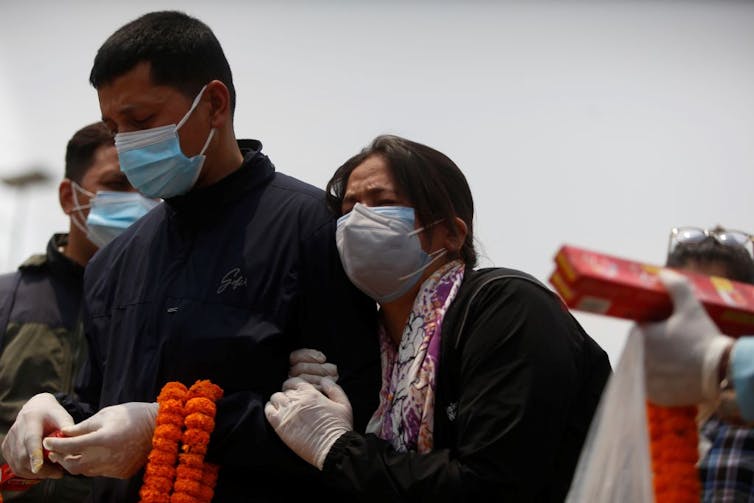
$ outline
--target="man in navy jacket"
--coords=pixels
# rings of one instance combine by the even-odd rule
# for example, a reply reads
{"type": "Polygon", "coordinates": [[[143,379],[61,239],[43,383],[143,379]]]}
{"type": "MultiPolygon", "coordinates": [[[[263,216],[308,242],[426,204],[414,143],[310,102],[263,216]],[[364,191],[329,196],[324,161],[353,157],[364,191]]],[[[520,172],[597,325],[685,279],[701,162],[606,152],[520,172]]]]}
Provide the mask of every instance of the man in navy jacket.
{"type": "Polygon", "coordinates": [[[301,495],[326,494],[317,473],[286,449],[265,421],[263,404],[287,377],[289,352],[302,346],[321,350],[338,368],[341,383],[352,401],[356,423],[365,424],[374,408],[380,383],[374,304],[349,283],[342,270],[335,245],[335,219],[326,209],[324,192],[276,171],[257,140],[237,141],[232,127],[235,96],[230,69],[217,39],[204,23],[179,12],[155,12],[143,16],[118,30],[100,47],[89,79],[98,92],[103,120],[114,134],[122,169],[140,192],[166,201],[95,256],[85,273],[85,325],[90,348],[89,365],[81,376],[80,399],[58,397],[64,408],[49,394],[36,395],[24,406],[3,445],[3,452],[18,475],[32,477],[58,476],[61,468],[41,460],[42,435],[61,427],[68,438],[45,439],[51,458],[69,472],[95,477],[93,501],[136,501],[155,423],[157,393],[166,382],[178,380],[189,386],[197,379],[208,379],[224,388],[206,458],[222,467],[213,501],[289,501],[301,495]]]}

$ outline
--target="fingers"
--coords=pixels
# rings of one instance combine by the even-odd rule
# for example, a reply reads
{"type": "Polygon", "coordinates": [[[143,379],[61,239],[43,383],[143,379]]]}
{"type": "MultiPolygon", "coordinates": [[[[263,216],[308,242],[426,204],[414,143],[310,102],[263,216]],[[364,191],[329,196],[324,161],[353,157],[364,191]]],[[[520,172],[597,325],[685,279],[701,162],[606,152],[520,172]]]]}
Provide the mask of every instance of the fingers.
{"type": "Polygon", "coordinates": [[[264,409],[265,415],[269,423],[272,425],[273,429],[277,429],[280,423],[280,417],[278,412],[278,408],[270,401],[265,405],[264,409]]]}
{"type": "MultiPolygon", "coordinates": [[[[63,469],[59,465],[53,464],[55,462],[45,462],[34,475],[34,477],[29,477],[27,478],[52,479],[59,479],[63,477],[64,473],[63,469]]],[[[20,476],[22,475],[16,474],[20,476]]]]}
{"type": "Polygon", "coordinates": [[[350,406],[350,402],[346,394],[342,388],[334,382],[327,378],[323,378],[320,384],[322,391],[328,398],[337,403],[350,406]]]}
{"type": "Polygon", "coordinates": [[[314,349],[303,348],[294,351],[290,354],[289,359],[290,365],[294,366],[298,363],[313,363],[322,364],[326,362],[326,358],[324,354],[314,349]]]}
{"type": "Polygon", "coordinates": [[[304,375],[332,376],[334,381],[338,379],[338,371],[337,366],[331,363],[319,363],[299,362],[292,366],[289,371],[289,376],[294,377],[304,375]]]}
{"type": "MultiPolygon", "coordinates": [[[[102,427],[99,416],[95,415],[77,424],[73,424],[60,429],[64,436],[65,437],[75,437],[96,431],[102,427]]],[[[52,440],[56,440],[53,437],[52,440]]]]}
{"type": "Polygon", "coordinates": [[[55,402],[57,406],[48,411],[48,416],[45,421],[45,434],[49,434],[52,430],[60,430],[74,425],[74,421],[71,415],[61,406],[55,402]]]}
{"type": "Polygon", "coordinates": [[[275,392],[270,398],[268,403],[272,405],[275,409],[279,409],[287,406],[290,404],[290,400],[288,396],[283,392],[275,392]]]}
{"type": "Polygon", "coordinates": [[[62,455],[54,453],[50,453],[50,460],[60,465],[69,473],[75,475],[94,475],[90,471],[87,464],[84,461],[84,456],[80,454],[74,455],[62,455]]]}
{"type": "MultiPolygon", "coordinates": [[[[42,466],[44,461],[43,459],[42,440],[43,426],[41,422],[35,421],[28,421],[19,442],[23,445],[21,452],[28,453],[29,459],[29,469],[33,474],[37,474],[42,466]]],[[[22,475],[20,472],[16,474],[22,475]]]]}
{"type": "Polygon", "coordinates": [[[310,383],[300,377],[293,377],[288,379],[283,383],[282,387],[282,391],[286,392],[294,390],[304,390],[312,386],[310,383]]]}
{"type": "Polygon", "coordinates": [[[59,438],[49,437],[45,438],[42,443],[45,449],[50,451],[51,461],[53,453],[59,457],[63,456],[76,455],[80,454],[85,450],[92,447],[96,447],[101,441],[100,435],[97,435],[97,430],[82,433],[80,432],[73,432],[78,436],[60,437],[59,438]]]}

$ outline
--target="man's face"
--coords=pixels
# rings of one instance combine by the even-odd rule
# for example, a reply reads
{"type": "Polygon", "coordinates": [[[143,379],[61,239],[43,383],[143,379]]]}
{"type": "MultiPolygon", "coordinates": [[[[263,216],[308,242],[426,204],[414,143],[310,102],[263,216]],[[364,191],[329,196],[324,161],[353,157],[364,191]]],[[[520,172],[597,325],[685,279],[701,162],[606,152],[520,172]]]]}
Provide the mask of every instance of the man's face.
{"type": "MultiPolygon", "coordinates": [[[[111,145],[103,145],[96,150],[93,156],[91,167],[86,171],[79,184],[84,189],[94,194],[98,191],[109,191],[132,192],[136,191],[131,185],[125,175],[120,171],[116,148],[111,145]]],[[[87,205],[90,201],[89,197],[77,191],[76,196],[80,205],[87,205]]],[[[84,221],[88,215],[88,208],[80,211],[84,221]]]]}
{"type": "MultiPolygon", "coordinates": [[[[137,131],[179,123],[189,110],[193,101],[193,97],[189,98],[173,87],[153,84],[151,77],[151,64],[144,62],[136,65],[133,69],[98,89],[98,94],[103,121],[113,134],[137,131]]],[[[186,156],[191,157],[199,153],[208,137],[211,129],[209,100],[204,97],[179,131],[181,149],[186,156]]]]}

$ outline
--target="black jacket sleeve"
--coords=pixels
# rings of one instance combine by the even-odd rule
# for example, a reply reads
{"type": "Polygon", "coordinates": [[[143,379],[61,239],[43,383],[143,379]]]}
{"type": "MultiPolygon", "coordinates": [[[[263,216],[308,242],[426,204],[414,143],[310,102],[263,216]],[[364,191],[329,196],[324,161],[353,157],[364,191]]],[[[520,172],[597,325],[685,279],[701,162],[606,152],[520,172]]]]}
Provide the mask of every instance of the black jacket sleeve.
{"type": "MultiPolygon", "coordinates": [[[[379,387],[379,353],[376,328],[376,305],[352,286],[344,274],[335,245],[334,220],[322,226],[312,235],[302,241],[299,262],[287,279],[286,295],[291,297],[285,337],[289,345],[285,349],[286,362],[289,351],[303,347],[314,348],[323,352],[330,362],[337,364],[340,377],[339,382],[351,399],[357,427],[362,429],[377,406],[379,387]]],[[[311,468],[285,447],[266,421],[263,409],[270,395],[240,391],[224,398],[218,403],[217,422],[209,447],[208,457],[229,468],[234,467],[246,469],[250,467],[289,466],[294,473],[298,472],[305,476],[311,468]]],[[[268,393],[279,391],[288,369],[284,367],[277,386],[268,393]]]]}
{"type": "MultiPolygon", "coordinates": [[[[472,304],[458,349],[448,349],[443,340],[443,350],[458,353],[441,357],[446,366],[455,358],[459,366],[456,387],[459,393],[451,429],[455,432],[442,440],[435,437],[435,450],[426,454],[394,452],[386,442],[372,435],[346,434],[336,442],[327,457],[324,468],[330,482],[359,501],[527,501],[562,501],[565,493],[551,499],[550,486],[559,469],[559,451],[570,445],[571,426],[589,364],[583,350],[584,334],[558,301],[541,287],[522,280],[500,280],[484,288],[472,304]]],[[[440,421],[447,420],[446,410],[435,410],[435,432],[440,421]]],[[[590,412],[578,427],[586,433],[591,416],[590,412]]],[[[576,442],[574,457],[579,455],[580,442],[576,442]]],[[[449,369],[439,368],[441,375],[449,369]]]]}

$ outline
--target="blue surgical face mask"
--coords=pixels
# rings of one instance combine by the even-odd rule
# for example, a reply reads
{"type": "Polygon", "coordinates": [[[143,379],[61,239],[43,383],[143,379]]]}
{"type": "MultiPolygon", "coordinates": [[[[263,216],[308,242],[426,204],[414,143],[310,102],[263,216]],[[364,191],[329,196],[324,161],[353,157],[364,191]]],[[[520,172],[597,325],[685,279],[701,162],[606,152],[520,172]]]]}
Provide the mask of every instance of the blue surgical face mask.
{"type": "Polygon", "coordinates": [[[424,228],[414,229],[414,208],[394,206],[368,207],[356,202],[352,211],[337,220],[336,243],[345,272],[356,287],[379,303],[390,302],[399,298],[411,289],[421,277],[424,270],[445,254],[446,250],[442,249],[428,255],[422,248],[418,235],[424,228]]]}
{"type": "Polygon", "coordinates": [[[204,86],[196,97],[189,110],[179,123],[145,130],[115,134],[115,141],[121,170],[136,189],[147,197],[156,198],[168,198],[187,193],[195,184],[206,158],[204,154],[215,132],[212,128],[203,147],[198,155],[188,158],[181,150],[178,131],[187,120],[198,105],[206,86],[204,86]]]}
{"type": "Polygon", "coordinates": [[[72,182],[74,189],[74,213],[89,208],[89,213],[85,222],[73,215],[72,217],[74,224],[86,233],[88,239],[97,246],[101,248],[118,236],[128,227],[151,210],[159,201],[146,198],[137,192],[98,191],[95,195],[72,182]],[[91,198],[89,204],[79,205],[77,191],[91,198]]]}

